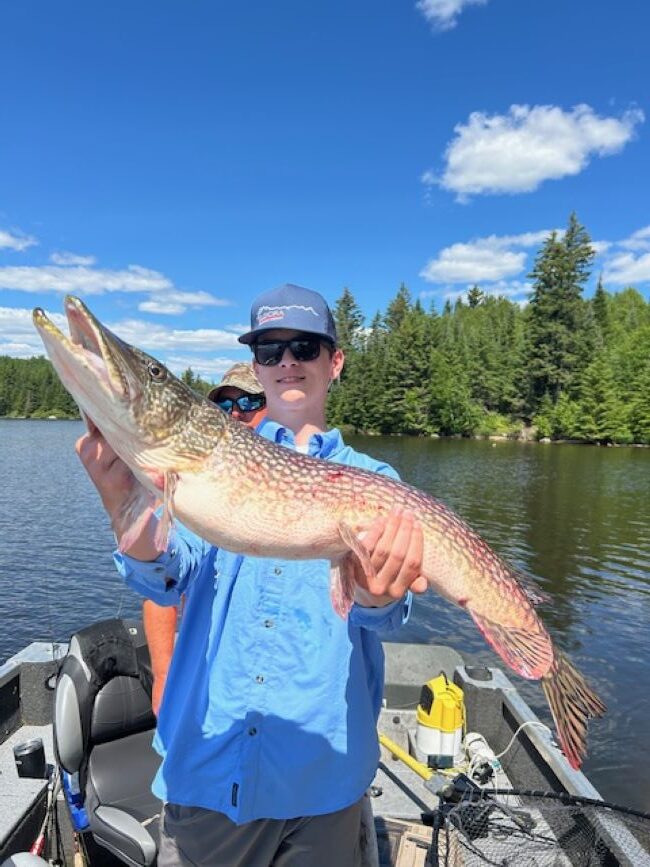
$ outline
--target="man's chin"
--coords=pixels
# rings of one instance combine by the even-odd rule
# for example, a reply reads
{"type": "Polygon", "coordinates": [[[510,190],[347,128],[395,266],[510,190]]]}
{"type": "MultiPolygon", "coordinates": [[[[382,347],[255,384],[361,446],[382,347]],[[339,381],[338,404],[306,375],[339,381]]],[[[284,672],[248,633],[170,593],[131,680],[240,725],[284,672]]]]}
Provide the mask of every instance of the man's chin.
{"type": "Polygon", "coordinates": [[[304,391],[300,389],[288,388],[280,394],[280,400],[284,403],[292,406],[305,401],[307,399],[304,391]]]}

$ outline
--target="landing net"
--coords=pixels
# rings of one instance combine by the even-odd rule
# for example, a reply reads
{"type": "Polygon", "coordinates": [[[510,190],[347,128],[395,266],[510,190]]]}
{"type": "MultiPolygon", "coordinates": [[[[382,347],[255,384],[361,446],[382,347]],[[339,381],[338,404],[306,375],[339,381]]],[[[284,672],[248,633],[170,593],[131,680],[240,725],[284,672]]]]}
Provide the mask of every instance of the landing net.
{"type": "Polygon", "coordinates": [[[533,867],[650,867],[650,813],[645,813],[586,798],[533,791],[498,790],[486,791],[465,790],[454,781],[453,792],[430,817],[434,827],[432,844],[427,863],[436,867],[455,867],[481,865],[533,867]]]}

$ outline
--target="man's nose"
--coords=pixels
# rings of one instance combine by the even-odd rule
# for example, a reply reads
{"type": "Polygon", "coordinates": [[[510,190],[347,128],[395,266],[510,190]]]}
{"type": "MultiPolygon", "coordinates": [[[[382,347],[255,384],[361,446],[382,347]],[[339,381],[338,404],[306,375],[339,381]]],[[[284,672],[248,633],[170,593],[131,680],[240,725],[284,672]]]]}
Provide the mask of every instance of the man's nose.
{"type": "Polygon", "coordinates": [[[290,346],[286,346],[281,359],[280,360],[280,364],[285,365],[296,365],[297,361],[291,351],[290,346]]]}

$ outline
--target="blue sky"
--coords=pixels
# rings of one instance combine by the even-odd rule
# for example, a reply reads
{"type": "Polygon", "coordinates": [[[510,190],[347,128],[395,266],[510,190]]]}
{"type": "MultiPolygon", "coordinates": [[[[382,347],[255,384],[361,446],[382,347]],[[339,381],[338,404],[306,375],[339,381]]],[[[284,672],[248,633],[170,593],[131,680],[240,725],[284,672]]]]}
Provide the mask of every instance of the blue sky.
{"type": "Polygon", "coordinates": [[[24,358],[43,352],[29,315],[35,305],[60,313],[65,292],[80,295],[113,330],[180,370],[188,366],[215,380],[232,361],[247,356],[235,339],[247,323],[252,297],[284,281],[319,289],[333,304],[347,285],[369,319],[393,297],[401,282],[436,309],[474,284],[525,303],[531,259],[548,230],[562,227],[573,209],[598,243],[598,267],[610,292],[634,284],[647,298],[650,285],[649,6],[636,0],[390,0],[223,2],[219,0],[118,0],[108,3],[23,0],[3,7],[0,48],[0,353],[24,358]]]}

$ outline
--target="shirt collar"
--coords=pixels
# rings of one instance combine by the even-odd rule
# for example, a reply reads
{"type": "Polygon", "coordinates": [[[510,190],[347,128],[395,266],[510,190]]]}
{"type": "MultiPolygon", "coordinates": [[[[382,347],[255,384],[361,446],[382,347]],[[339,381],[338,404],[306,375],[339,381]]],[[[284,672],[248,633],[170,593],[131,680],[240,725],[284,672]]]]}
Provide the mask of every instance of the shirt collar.
{"type": "MultiPolygon", "coordinates": [[[[313,457],[326,458],[332,457],[343,449],[344,445],[340,431],[334,428],[330,430],[314,434],[310,438],[308,445],[308,454],[313,457]]],[[[293,431],[265,417],[256,428],[256,432],[265,438],[279,444],[295,449],[295,437],[293,431]]]]}

